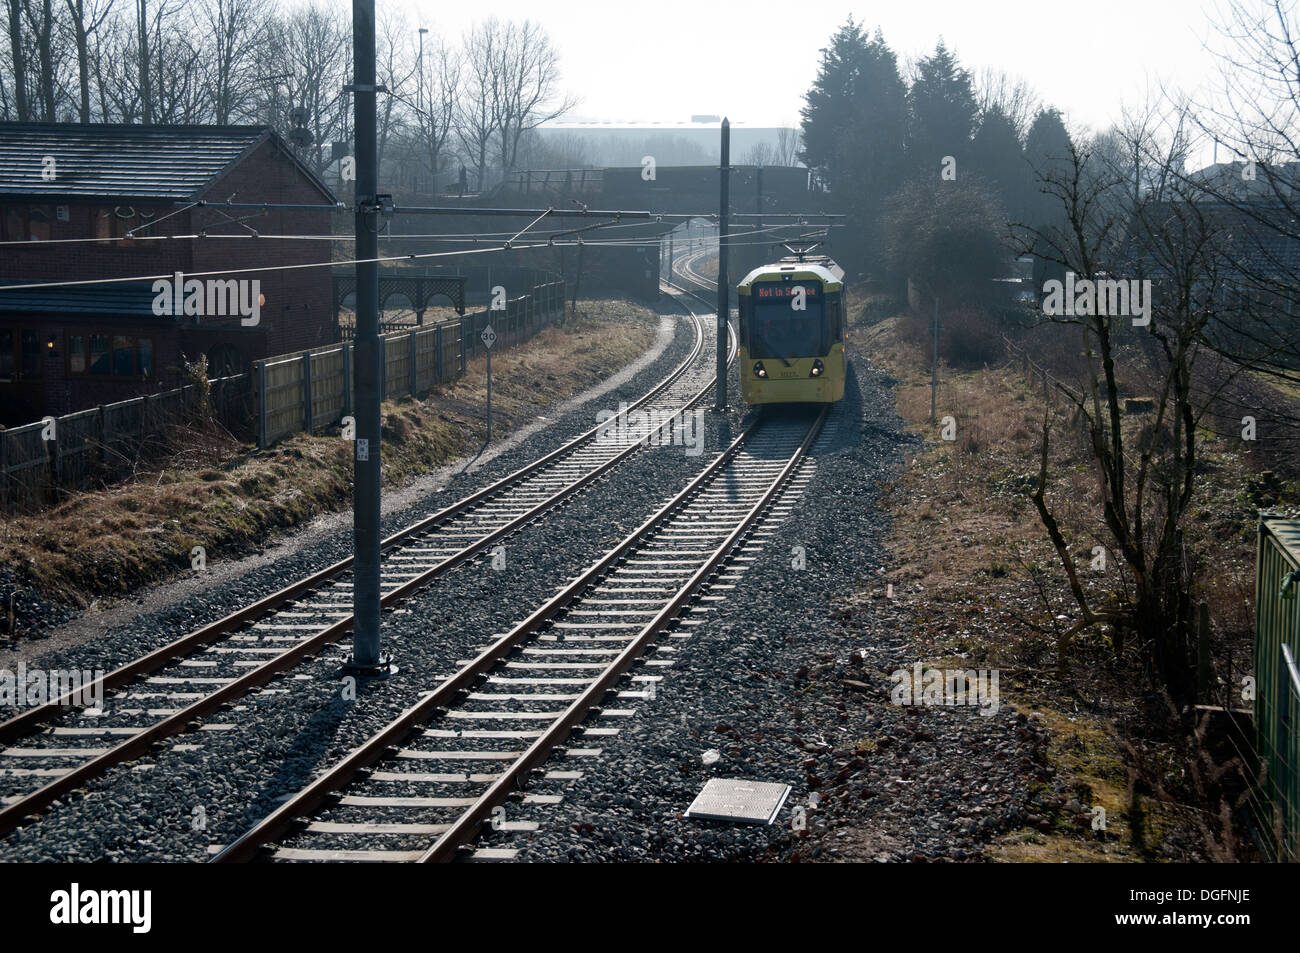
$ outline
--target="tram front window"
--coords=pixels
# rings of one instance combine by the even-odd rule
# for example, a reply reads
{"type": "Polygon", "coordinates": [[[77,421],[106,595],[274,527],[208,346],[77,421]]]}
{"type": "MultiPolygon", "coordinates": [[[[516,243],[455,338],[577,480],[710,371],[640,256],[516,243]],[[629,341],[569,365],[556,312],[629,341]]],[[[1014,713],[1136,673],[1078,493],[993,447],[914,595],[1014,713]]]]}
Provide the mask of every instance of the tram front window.
{"type": "Polygon", "coordinates": [[[776,288],[773,297],[754,297],[752,303],[752,316],[750,332],[750,356],[755,359],[809,357],[825,353],[823,326],[824,307],[820,289],[808,287],[803,310],[793,309],[791,296],[784,294],[789,288],[776,288]]]}

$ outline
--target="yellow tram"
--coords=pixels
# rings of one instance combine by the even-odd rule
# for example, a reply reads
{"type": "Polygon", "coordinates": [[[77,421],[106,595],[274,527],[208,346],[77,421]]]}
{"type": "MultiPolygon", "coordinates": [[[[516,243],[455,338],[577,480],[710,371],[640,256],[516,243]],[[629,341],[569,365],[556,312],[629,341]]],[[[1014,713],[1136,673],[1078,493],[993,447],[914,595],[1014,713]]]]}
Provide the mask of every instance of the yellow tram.
{"type": "Polygon", "coordinates": [[[740,340],[739,353],[742,397],[749,404],[786,403],[833,403],[843,398],[846,366],[843,270],[828,257],[796,255],[751,271],[738,286],[740,340]]]}

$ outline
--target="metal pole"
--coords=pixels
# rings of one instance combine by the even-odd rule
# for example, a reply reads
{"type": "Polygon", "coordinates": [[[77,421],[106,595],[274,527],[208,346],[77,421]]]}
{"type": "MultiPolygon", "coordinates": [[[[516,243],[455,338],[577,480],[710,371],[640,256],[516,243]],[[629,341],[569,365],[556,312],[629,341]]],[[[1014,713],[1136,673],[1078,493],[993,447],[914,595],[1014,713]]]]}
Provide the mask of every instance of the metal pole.
{"type": "Polygon", "coordinates": [[[492,377],[491,370],[491,357],[492,349],[488,346],[486,356],[486,370],[487,384],[486,395],[487,417],[487,428],[486,443],[490,444],[492,433],[491,390],[492,377]]]}
{"type": "Polygon", "coordinates": [[[720,203],[719,214],[719,249],[718,270],[716,383],[715,410],[725,410],[727,406],[727,322],[729,314],[728,248],[729,174],[729,150],[730,128],[729,119],[723,118],[721,126],[720,203]]]}
{"type": "MultiPolygon", "coordinates": [[[[378,264],[364,261],[356,265],[357,300],[354,373],[355,377],[356,431],[354,470],[354,545],[353,594],[354,614],[352,670],[376,674],[386,670],[380,658],[380,586],[381,426],[379,388],[383,351],[379,337],[378,264]]],[[[358,259],[374,259],[378,253],[375,25],[375,0],[353,0],[355,153],[356,249],[358,259]]]]}
{"type": "MultiPolygon", "coordinates": [[[[756,231],[761,234],[763,227],[761,216],[763,212],[763,167],[760,163],[757,167],[756,178],[757,191],[756,200],[756,214],[760,216],[756,223],[756,231]]],[[[765,245],[760,244],[757,248],[763,253],[759,265],[766,263],[767,258],[765,245]]],[[[760,237],[760,243],[764,240],[760,237]]]]}
{"type": "Polygon", "coordinates": [[[939,321],[939,302],[936,297],[934,306],[932,331],[933,341],[933,349],[931,395],[931,411],[930,422],[934,424],[936,417],[936,401],[939,321]]]}

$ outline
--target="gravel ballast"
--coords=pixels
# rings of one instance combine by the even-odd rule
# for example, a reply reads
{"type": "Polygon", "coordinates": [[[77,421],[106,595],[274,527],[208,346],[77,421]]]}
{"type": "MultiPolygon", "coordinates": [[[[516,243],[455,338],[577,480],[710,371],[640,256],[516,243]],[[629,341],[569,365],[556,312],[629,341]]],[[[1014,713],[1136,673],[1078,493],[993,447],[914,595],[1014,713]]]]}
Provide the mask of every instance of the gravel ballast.
{"type": "MultiPolygon", "coordinates": [[[[508,805],[509,819],[537,821],[536,833],[485,831],[479,846],[518,849],[521,861],[856,859],[861,860],[970,860],[991,836],[1023,820],[1032,786],[1046,777],[1038,764],[1045,734],[1005,702],[991,718],[972,708],[893,705],[889,673],[921,662],[901,614],[883,597],[863,609],[842,608],[845,595],[873,584],[887,527],[876,488],[900,466],[907,437],[893,411],[886,377],[861,360],[812,452],[813,478],[768,539],[741,580],[677,649],[652,698],[619,705],[637,710],[616,735],[575,743],[603,749],[599,758],[551,759],[546,768],[583,772],[579,780],[537,780],[528,790],[563,797],[559,805],[508,805]],[[682,819],[682,813],[710,776],[791,784],[788,802],[771,827],[682,819]],[[806,569],[791,566],[796,545],[806,552],[806,569]]],[[[211,845],[228,842],[420,698],[420,694],[605,552],[710,461],[724,433],[737,433],[746,412],[734,392],[726,418],[709,416],[707,452],[690,458],[677,447],[649,448],[556,512],[507,540],[507,572],[493,572],[486,557],[454,572],[386,616],[385,637],[402,670],[395,678],[364,685],[357,701],[347,700],[338,676],[348,646],[338,646],[208,720],[208,729],[173,738],[156,754],[113,770],[0,844],[0,860],[205,860],[211,845]]],[[[185,602],[111,631],[106,639],[42,660],[49,667],[105,667],[170,640],[349,552],[351,533],[340,533],[185,602]]],[[[438,509],[550,450],[595,423],[594,411],[632,400],[679,362],[689,347],[690,331],[682,322],[672,346],[625,385],[572,411],[447,488],[385,519],[386,533],[438,509]]]]}
{"type": "MultiPolygon", "coordinates": [[[[364,686],[358,701],[345,700],[338,674],[348,646],[338,646],[207,721],[206,729],[170,739],[154,757],[114,769],[0,844],[0,857],[11,860],[203,860],[210,844],[228,841],[277,805],[279,798],[307,783],[319,769],[344,755],[410,705],[465,657],[595,560],[710,459],[711,446],[703,455],[687,457],[680,447],[647,448],[556,512],[507,540],[507,572],[490,571],[487,558],[457,570],[386,617],[385,643],[393,649],[402,671],[393,679],[364,686]]],[[[48,667],[105,667],[178,636],[347,553],[351,533],[344,532],[215,590],[110,632],[104,640],[41,660],[48,667]]],[[[590,427],[597,411],[637,397],[685,357],[691,338],[688,324],[680,321],[674,342],[655,362],[620,387],[574,409],[545,429],[438,493],[384,520],[387,534],[527,463],[590,427]]]]}
{"type": "Polygon", "coordinates": [[[1048,777],[1039,763],[1046,734],[1003,700],[995,715],[981,716],[979,708],[893,705],[891,672],[929,661],[916,650],[902,616],[882,597],[868,614],[842,607],[846,596],[869,585],[879,568],[886,525],[876,487],[900,465],[908,438],[893,411],[886,376],[859,359],[845,396],[813,449],[815,476],[766,545],[718,610],[676,645],[676,660],[650,700],[641,701],[616,736],[574,742],[602,748],[602,756],[546,765],[584,772],[577,781],[538,781],[529,791],[563,796],[558,806],[512,805],[508,817],[540,824],[535,834],[485,831],[481,846],[519,849],[519,861],[730,861],[832,859],[878,861],[973,860],[987,839],[1024,819],[1032,785],[1048,777]],[[709,778],[789,783],[792,794],[772,826],[684,819],[682,815],[709,778]],[[806,553],[806,569],[792,568],[797,545],[806,553]]]}

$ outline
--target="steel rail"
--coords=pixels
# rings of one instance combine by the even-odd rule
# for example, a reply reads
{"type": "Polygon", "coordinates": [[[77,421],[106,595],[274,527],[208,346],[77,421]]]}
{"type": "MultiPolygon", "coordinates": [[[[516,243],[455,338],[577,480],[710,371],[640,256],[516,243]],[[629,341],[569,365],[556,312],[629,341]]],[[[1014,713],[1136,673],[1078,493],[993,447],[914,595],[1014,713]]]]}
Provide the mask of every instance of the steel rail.
{"type": "Polygon", "coordinates": [[[451,861],[459,849],[477,837],[479,825],[489,817],[494,807],[507,799],[523,782],[530,771],[548,758],[552,750],[563,742],[577,725],[582,722],[640,656],[645,648],[662,633],[784,488],[818,435],[828,413],[828,408],[823,408],[798,448],[769,487],[733,530],[661,610],[644,627],[604,671],[526,751],[485,791],[419,859],[419,863],[451,861]]]}
{"type": "MultiPolygon", "coordinates": [[[[64,794],[118,764],[133,759],[167,737],[183,731],[201,717],[260,686],[349,633],[354,618],[349,614],[252,670],[52,780],[0,809],[0,836],[4,836],[64,794]]],[[[168,663],[228,634],[248,622],[264,616],[350,568],[353,560],[349,557],[286,588],[97,679],[100,692],[119,687],[137,677],[164,668],[168,663]]],[[[648,442],[650,436],[662,430],[709,392],[711,381],[649,434],[500,528],[482,537],[381,597],[381,607],[390,607],[433,579],[472,558],[494,542],[514,532],[594,482],[648,442]]],[[[396,533],[381,544],[381,552],[389,552],[405,540],[471,508],[584,445],[610,424],[599,424],[563,446],[476,493],[396,533]]],[[[61,715],[78,693],[72,693],[25,712],[0,725],[0,742],[29,733],[34,726],[61,715]]],[[[684,374],[703,348],[703,333],[697,333],[691,354],[666,378],[631,407],[639,407],[658,396],[684,374]]],[[[93,688],[83,688],[81,697],[98,694],[93,688]]],[[[698,332],[702,331],[701,321],[692,314],[698,332]]]]}
{"type": "MultiPolygon", "coordinates": [[[[7,743],[30,732],[31,728],[60,716],[68,708],[84,707],[76,701],[88,695],[97,695],[120,686],[141,675],[157,671],[174,659],[223,636],[245,624],[263,616],[350,569],[354,561],[350,555],[288,586],[118,668],[85,686],[20,713],[0,724],[0,743],[7,743]]],[[[391,535],[381,543],[381,552],[387,551],[414,535],[458,515],[579,448],[610,424],[607,422],[583,433],[566,444],[463,499],[391,535]]],[[[691,353],[671,374],[628,409],[634,410],[660,394],[682,375],[699,354],[703,346],[703,335],[699,333],[691,353]]]]}
{"type": "MultiPolygon", "coordinates": [[[[658,526],[705,488],[750,440],[760,423],[756,419],[713,461],[685,487],[640,526],[583,573],[413,706],[211,858],[211,862],[241,862],[253,859],[262,848],[290,830],[415,731],[488,676],[497,664],[580,596],[593,583],[602,577],[658,526]]],[[[790,478],[826,418],[825,408],[792,458],[738,527],[653,620],[662,629],[790,478]]],[[[425,859],[442,859],[452,844],[474,831],[459,821],[430,850],[425,859]],[[454,830],[458,833],[452,841],[447,840],[454,830]]],[[[488,791],[497,800],[487,801],[487,793],[470,808],[478,821],[489,813],[492,806],[509,793],[507,784],[500,780],[488,791]]],[[[576,702],[562,717],[565,736],[575,722],[576,702]]],[[[615,661],[619,675],[635,657],[625,650],[615,661]]],[[[537,742],[522,755],[532,762],[545,755],[537,742]]],[[[643,645],[648,635],[632,644],[643,645]]],[[[598,684],[609,684],[604,675],[598,684]]]]}

